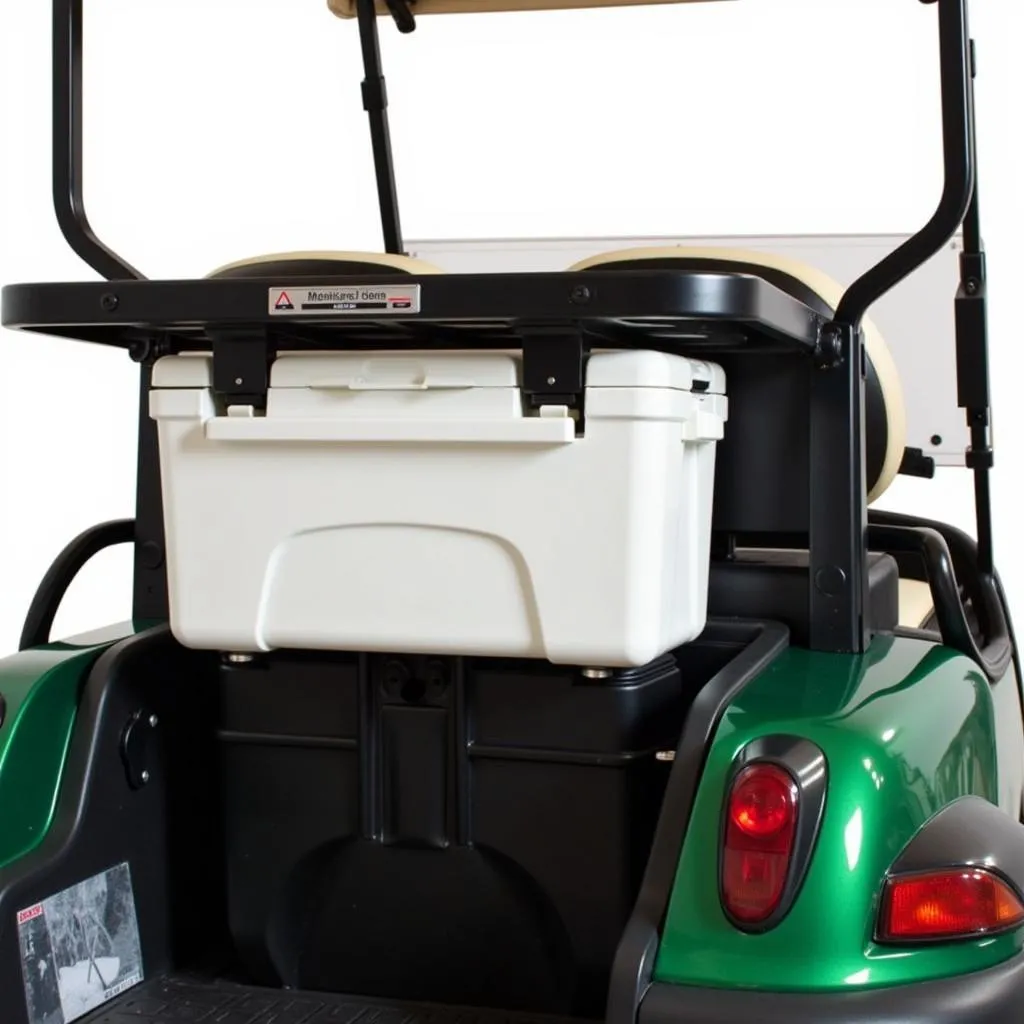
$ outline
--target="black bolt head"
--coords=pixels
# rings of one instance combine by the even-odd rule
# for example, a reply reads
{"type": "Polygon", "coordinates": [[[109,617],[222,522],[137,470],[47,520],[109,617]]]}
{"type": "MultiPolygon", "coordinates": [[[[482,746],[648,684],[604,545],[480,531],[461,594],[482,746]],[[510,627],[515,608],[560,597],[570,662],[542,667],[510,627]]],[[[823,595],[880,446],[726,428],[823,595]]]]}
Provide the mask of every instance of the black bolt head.
{"type": "Polygon", "coordinates": [[[145,569],[154,570],[158,569],[163,565],[164,559],[164,555],[162,547],[154,541],[146,541],[139,546],[138,551],[139,564],[145,569]]]}

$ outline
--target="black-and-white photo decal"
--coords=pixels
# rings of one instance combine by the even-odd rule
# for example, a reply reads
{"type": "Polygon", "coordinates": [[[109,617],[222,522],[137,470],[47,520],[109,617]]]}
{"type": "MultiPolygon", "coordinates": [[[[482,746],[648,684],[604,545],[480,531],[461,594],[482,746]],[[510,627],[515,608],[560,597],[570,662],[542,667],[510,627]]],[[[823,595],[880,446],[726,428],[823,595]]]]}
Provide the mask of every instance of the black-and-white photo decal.
{"type": "Polygon", "coordinates": [[[68,1024],[142,981],[143,965],[129,864],[122,864],[19,912],[18,923],[29,1024],[68,1024]]]}

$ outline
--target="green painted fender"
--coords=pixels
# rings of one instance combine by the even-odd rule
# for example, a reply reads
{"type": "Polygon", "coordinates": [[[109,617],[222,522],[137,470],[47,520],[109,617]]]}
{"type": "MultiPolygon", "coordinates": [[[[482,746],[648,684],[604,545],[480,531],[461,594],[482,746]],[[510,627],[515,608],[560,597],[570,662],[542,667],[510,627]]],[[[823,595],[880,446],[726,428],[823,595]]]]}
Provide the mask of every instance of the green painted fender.
{"type": "Polygon", "coordinates": [[[975,941],[908,949],[880,947],[872,939],[884,874],[904,846],[932,815],[959,796],[974,794],[998,803],[999,781],[994,704],[988,682],[972,661],[950,650],[921,640],[878,636],[865,656],[843,656],[790,648],[744,690],[726,712],[715,737],[694,806],[666,918],[655,974],[657,981],[700,986],[778,990],[838,990],[899,984],[962,973],[1000,963],[1022,948],[1021,932],[975,941]],[[806,878],[790,912],[775,929],[760,935],[741,934],[723,915],[718,896],[718,837],[726,778],[735,756],[751,741],[773,733],[804,737],[819,745],[828,762],[828,787],[823,820],[806,878]]]}
{"type": "Polygon", "coordinates": [[[43,840],[52,822],[82,686],[92,665],[108,646],[134,632],[129,624],[84,637],[19,653],[0,661],[0,691],[5,703],[5,713],[0,728],[0,869],[32,851],[43,840]]]}

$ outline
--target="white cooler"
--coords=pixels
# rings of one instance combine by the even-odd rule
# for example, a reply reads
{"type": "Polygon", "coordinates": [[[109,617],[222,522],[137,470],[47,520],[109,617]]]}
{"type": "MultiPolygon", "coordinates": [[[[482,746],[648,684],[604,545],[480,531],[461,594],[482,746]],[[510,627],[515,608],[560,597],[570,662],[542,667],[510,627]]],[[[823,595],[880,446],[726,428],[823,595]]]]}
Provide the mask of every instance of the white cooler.
{"type": "Polygon", "coordinates": [[[277,356],[264,416],[247,406],[217,407],[210,356],[184,355],[164,358],[154,367],[151,415],[158,421],[172,631],[186,646],[246,653],[279,648],[524,657],[590,667],[640,666],[694,637],[705,627],[715,453],[727,415],[724,372],[714,364],[648,351],[594,353],[587,362],[583,430],[565,406],[526,410],[520,391],[521,355],[503,352],[291,353],[277,356]]]}

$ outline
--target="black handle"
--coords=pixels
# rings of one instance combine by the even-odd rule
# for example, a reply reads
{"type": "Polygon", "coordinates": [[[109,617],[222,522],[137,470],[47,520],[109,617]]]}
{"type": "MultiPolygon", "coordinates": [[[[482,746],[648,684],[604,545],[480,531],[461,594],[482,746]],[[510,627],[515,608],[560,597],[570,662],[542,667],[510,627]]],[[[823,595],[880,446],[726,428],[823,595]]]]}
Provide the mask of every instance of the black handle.
{"type": "Polygon", "coordinates": [[[1000,582],[995,573],[985,573],[979,568],[977,546],[967,534],[948,525],[893,513],[871,511],[868,539],[870,549],[917,556],[922,561],[931,590],[940,632],[944,644],[966,655],[976,662],[990,680],[996,682],[1004,676],[1013,657],[1012,630],[1000,582]],[[969,600],[977,618],[982,639],[980,644],[972,632],[965,613],[964,596],[969,600]]]}
{"type": "Polygon", "coordinates": [[[83,0],[53,0],[53,105],[52,138],[54,210],[63,235],[75,253],[103,277],[112,281],[144,278],[141,273],[99,240],[89,223],[84,204],[83,171],[83,0]]]}
{"type": "Polygon", "coordinates": [[[19,644],[19,651],[46,645],[50,639],[50,632],[65,593],[79,572],[90,559],[106,548],[135,541],[135,519],[124,519],[101,523],[83,532],[64,548],[48,570],[36,591],[27,614],[19,644]]]}

